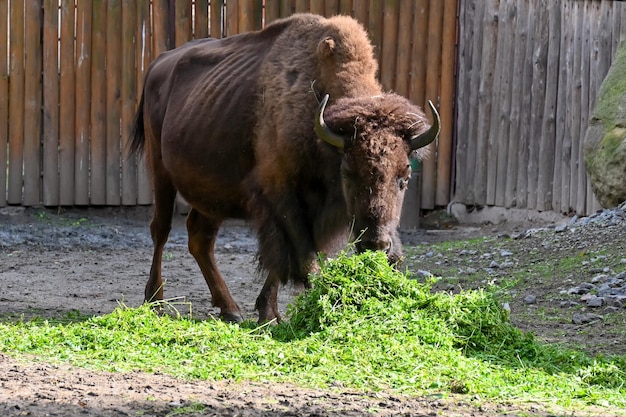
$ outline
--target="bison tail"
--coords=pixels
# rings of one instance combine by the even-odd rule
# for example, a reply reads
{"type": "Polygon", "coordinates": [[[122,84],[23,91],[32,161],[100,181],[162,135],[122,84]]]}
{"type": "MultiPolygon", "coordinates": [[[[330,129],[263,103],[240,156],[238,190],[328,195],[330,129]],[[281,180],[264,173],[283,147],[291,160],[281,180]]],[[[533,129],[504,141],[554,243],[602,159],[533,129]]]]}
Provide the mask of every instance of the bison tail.
{"type": "Polygon", "coordinates": [[[134,123],[132,128],[131,139],[129,143],[128,150],[129,156],[136,154],[142,154],[144,150],[145,140],[144,113],[144,94],[142,93],[137,111],[135,117],[134,123]]]}

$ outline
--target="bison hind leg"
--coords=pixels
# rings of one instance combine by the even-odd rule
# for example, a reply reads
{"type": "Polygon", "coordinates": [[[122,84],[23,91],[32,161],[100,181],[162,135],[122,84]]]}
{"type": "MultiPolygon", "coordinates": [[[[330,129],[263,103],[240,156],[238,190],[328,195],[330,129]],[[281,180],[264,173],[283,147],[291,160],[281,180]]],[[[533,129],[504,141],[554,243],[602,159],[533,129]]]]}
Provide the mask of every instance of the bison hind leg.
{"type": "Polygon", "coordinates": [[[187,224],[189,244],[189,250],[195,259],[199,266],[211,293],[213,305],[220,308],[220,318],[225,321],[230,322],[239,322],[243,321],[242,312],[230,293],[226,283],[223,278],[217,266],[214,254],[215,243],[218,231],[222,221],[221,219],[212,219],[203,215],[195,209],[193,207],[187,217],[187,224]]]}
{"type": "Polygon", "coordinates": [[[154,165],[152,171],[155,194],[155,202],[153,216],[150,225],[150,231],[154,246],[152,263],[149,278],[145,287],[145,301],[150,302],[163,300],[163,284],[161,272],[163,251],[168,238],[171,227],[173,213],[173,209],[176,196],[176,190],[169,178],[160,167],[160,165],[154,165]]]}

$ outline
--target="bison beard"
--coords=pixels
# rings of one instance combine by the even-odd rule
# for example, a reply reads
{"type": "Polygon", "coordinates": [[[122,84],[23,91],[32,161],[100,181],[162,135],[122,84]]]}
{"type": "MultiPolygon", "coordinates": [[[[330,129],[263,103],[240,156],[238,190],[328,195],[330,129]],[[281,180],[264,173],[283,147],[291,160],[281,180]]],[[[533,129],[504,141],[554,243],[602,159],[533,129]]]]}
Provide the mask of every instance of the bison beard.
{"type": "Polygon", "coordinates": [[[430,127],[423,111],[400,96],[383,92],[376,79],[377,65],[366,32],[354,19],[340,15],[329,19],[302,13],[274,22],[265,29],[218,40],[210,39],[196,40],[159,56],[147,71],[130,149],[131,153],[145,153],[155,192],[154,215],[150,227],[154,245],[153,260],[145,292],[146,301],[164,299],[160,263],[171,225],[176,193],[180,193],[192,207],[187,218],[189,249],[199,265],[223,320],[242,321],[241,311],[233,299],[215,263],[214,248],[218,228],[226,218],[245,218],[255,227],[259,241],[259,268],[268,275],[256,303],[260,322],[280,319],[277,304],[278,287],[289,280],[308,286],[308,274],[316,268],[317,253],[331,251],[353,231],[359,250],[386,250],[391,263],[401,259],[402,250],[397,229],[404,194],[410,171],[409,156],[424,157],[423,147],[435,139],[439,130],[439,117],[431,104],[435,123],[430,127]]]}

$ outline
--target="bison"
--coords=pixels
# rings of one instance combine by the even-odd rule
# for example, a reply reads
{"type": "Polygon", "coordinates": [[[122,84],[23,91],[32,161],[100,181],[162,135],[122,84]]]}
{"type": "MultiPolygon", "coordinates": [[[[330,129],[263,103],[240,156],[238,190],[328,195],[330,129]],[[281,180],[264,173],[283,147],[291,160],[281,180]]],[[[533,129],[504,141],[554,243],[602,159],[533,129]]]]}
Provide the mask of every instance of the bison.
{"type": "Polygon", "coordinates": [[[280,320],[276,297],[281,283],[308,284],[308,274],[316,268],[318,252],[329,252],[338,240],[357,236],[357,250],[385,250],[391,264],[400,260],[402,252],[398,226],[403,198],[411,174],[410,157],[424,157],[422,148],[438,137],[439,117],[431,102],[432,127],[422,110],[399,95],[384,92],[376,77],[378,67],[368,35],[359,23],[346,15],[327,18],[310,14],[299,14],[271,23],[265,29],[218,39],[199,39],[161,54],[147,70],[130,145],[131,155],[145,153],[154,188],[154,211],[150,229],[154,245],[153,258],[144,300],[163,300],[161,265],[163,251],[170,229],[177,192],[191,205],[186,221],[189,251],[194,256],[209,287],[213,305],[220,308],[220,318],[229,321],[242,321],[242,315],[215,263],[214,250],[218,229],[226,218],[246,218],[257,231],[259,270],[268,274],[255,305],[261,322],[280,320]]]}

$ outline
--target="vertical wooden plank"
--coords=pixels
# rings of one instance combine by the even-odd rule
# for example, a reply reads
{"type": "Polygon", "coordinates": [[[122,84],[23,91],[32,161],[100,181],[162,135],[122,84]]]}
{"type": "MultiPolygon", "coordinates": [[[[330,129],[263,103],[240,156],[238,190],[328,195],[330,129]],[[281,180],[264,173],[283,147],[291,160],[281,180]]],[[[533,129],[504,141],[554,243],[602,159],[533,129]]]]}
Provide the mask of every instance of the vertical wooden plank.
{"type": "Polygon", "coordinates": [[[9,41],[9,58],[10,66],[9,101],[10,105],[9,112],[9,146],[8,159],[9,163],[8,172],[8,191],[7,200],[8,204],[22,204],[22,187],[24,115],[24,70],[23,66],[24,56],[24,2],[10,1],[10,11],[11,35],[9,41]]]}
{"type": "MultiPolygon", "coordinates": [[[[408,97],[410,89],[411,47],[413,36],[412,24],[413,16],[413,2],[400,2],[399,9],[396,22],[398,34],[397,39],[396,56],[395,82],[395,86],[386,87],[394,90],[398,94],[408,97]]],[[[402,214],[400,221],[400,227],[403,229],[414,229],[419,227],[420,204],[419,200],[421,193],[421,176],[418,172],[414,172],[411,176],[407,192],[403,203],[402,214]]],[[[389,31],[389,23],[385,22],[385,31],[389,31]]]]}
{"type": "Polygon", "coordinates": [[[469,91],[468,109],[463,115],[467,114],[467,130],[461,131],[460,136],[466,138],[468,142],[466,156],[467,163],[463,177],[465,181],[462,188],[465,197],[464,201],[469,205],[477,205],[481,204],[476,193],[474,185],[475,177],[477,170],[478,139],[479,125],[478,121],[481,114],[479,107],[480,86],[483,63],[482,57],[483,53],[484,36],[483,25],[484,17],[488,3],[478,0],[474,4],[474,11],[470,25],[476,31],[467,33],[470,36],[472,52],[471,57],[471,70],[469,76],[469,82],[466,87],[469,91]]]}
{"type": "MultiPolygon", "coordinates": [[[[121,95],[122,104],[121,117],[121,149],[125,151],[129,148],[137,102],[137,95],[135,57],[137,46],[136,34],[137,12],[137,0],[123,0],[122,5],[122,48],[121,95]]],[[[121,201],[122,205],[137,205],[137,170],[136,161],[128,159],[126,153],[122,152],[121,157],[121,172],[122,178],[121,201]]]]}
{"type": "Polygon", "coordinates": [[[209,14],[210,12],[210,36],[214,38],[220,38],[225,35],[224,4],[224,0],[211,0],[209,7],[210,7],[209,14]]]}
{"type": "Polygon", "coordinates": [[[42,94],[41,74],[42,68],[41,32],[42,24],[42,5],[40,0],[28,0],[25,4],[25,12],[28,17],[25,22],[25,48],[24,65],[25,69],[24,90],[24,117],[26,122],[24,126],[24,162],[23,205],[28,206],[38,205],[42,202],[40,194],[41,188],[41,157],[40,142],[42,125],[41,118],[42,94]]]}
{"type": "Polygon", "coordinates": [[[477,124],[476,129],[475,173],[472,179],[473,196],[475,204],[482,206],[486,204],[487,166],[488,152],[489,130],[491,110],[491,98],[493,94],[493,84],[495,60],[497,41],[497,30],[498,26],[497,17],[498,5],[496,1],[490,0],[486,2],[482,25],[483,31],[481,65],[479,79],[477,124]]]}
{"type": "MultiPolygon", "coordinates": [[[[339,8],[338,12],[339,14],[352,16],[354,12],[353,5],[353,1],[351,0],[339,0],[339,8]]],[[[406,3],[405,6],[406,8],[406,3]]],[[[408,27],[403,27],[406,28],[408,27]]]]}
{"type": "Polygon", "coordinates": [[[383,7],[384,3],[378,0],[370,0],[369,13],[369,19],[367,27],[374,47],[374,54],[377,61],[381,63],[382,36],[383,14],[383,7]]]}
{"type": "Polygon", "coordinates": [[[468,159],[471,126],[469,121],[470,101],[472,96],[471,79],[472,74],[475,70],[472,65],[472,59],[475,54],[473,47],[474,42],[478,43],[478,39],[483,33],[472,24],[478,0],[470,0],[460,3],[459,14],[459,40],[457,86],[457,105],[456,136],[457,140],[456,149],[456,177],[454,194],[457,201],[469,204],[468,191],[468,180],[467,171],[474,166],[473,161],[468,159]]]}
{"type": "Polygon", "coordinates": [[[255,0],[246,0],[237,2],[238,12],[238,27],[240,33],[252,31],[261,28],[261,11],[259,7],[261,3],[255,0]]]}
{"type": "Polygon", "coordinates": [[[516,33],[514,16],[511,16],[511,10],[507,7],[509,3],[505,1],[501,1],[498,8],[498,21],[497,38],[494,46],[496,50],[494,79],[491,109],[491,116],[488,138],[488,158],[486,158],[487,169],[486,186],[486,205],[496,205],[496,200],[504,201],[504,195],[497,195],[497,181],[498,169],[502,167],[504,157],[508,149],[508,139],[503,133],[508,128],[510,113],[510,91],[509,86],[512,68],[510,64],[512,57],[512,39],[516,33]]]}
{"type": "Polygon", "coordinates": [[[425,102],[426,68],[427,66],[427,51],[429,3],[428,0],[419,0],[414,3],[413,20],[412,28],[413,28],[411,56],[409,99],[416,104],[421,105],[425,102]]]}
{"type": "Polygon", "coordinates": [[[59,205],[74,205],[74,143],[75,111],[75,82],[74,59],[74,43],[75,9],[73,0],[61,0],[60,59],[60,96],[59,133],[60,137],[59,146],[59,180],[61,185],[59,205]]]}
{"type": "MultiPolygon", "coordinates": [[[[590,54],[587,58],[589,61],[588,86],[587,108],[584,112],[587,117],[585,123],[585,130],[581,129],[581,148],[580,152],[581,158],[581,166],[584,167],[584,139],[589,120],[593,115],[597,92],[599,88],[598,75],[601,58],[599,56],[601,48],[601,4],[606,2],[596,1],[591,6],[587,18],[594,20],[589,23],[591,35],[590,54]]],[[[593,203],[593,194],[585,167],[584,175],[579,178],[580,187],[585,189],[584,199],[577,202],[577,212],[586,213],[592,211],[593,203]]]]}
{"type": "Polygon", "coordinates": [[[398,30],[399,4],[398,0],[389,0],[384,3],[383,11],[382,44],[380,68],[380,78],[382,86],[386,90],[392,90],[395,84],[398,35],[398,30]]]}
{"type": "MultiPolygon", "coordinates": [[[[169,49],[173,46],[173,42],[170,37],[169,8],[169,0],[152,0],[153,28],[153,39],[152,46],[154,59],[162,52],[169,49]]],[[[218,3],[212,1],[212,9],[213,7],[213,3],[218,3]]]]}
{"type": "Polygon", "coordinates": [[[106,73],[107,79],[106,104],[107,111],[106,116],[106,205],[119,205],[121,201],[121,171],[120,167],[121,147],[120,137],[121,109],[120,93],[121,75],[121,53],[122,47],[121,40],[122,26],[121,0],[109,0],[107,12],[107,28],[106,49],[107,69],[106,73]]]}
{"type": "Polygon", "coordinates": [[[577,159],[575,162],[578,166],[576,182],[576,186],[577,194],[575,202],[575,208],[576,212],[581,214],[586,213],[587,190],[586,171],[584,167],[584,156],[583,149],[588,120],[590,109],[589,105],[590,79],[590,65],[592,46],[592,38],[595,32],[592,30],[593,20],[593,6],[592,2],[584,2],[583,5],[581,25],[583,29],[582,38],[580,77],[581,81],[580,94],[580,128],[579,135],[577,139],[577,159]]]}
{"type": "Polygon", "coordinates": [[[195,0],[194,7],[193,38],[196,39],[204,38],[208,37],[209,29],[209,21],[208,4],[208,0],[195,0]]]}
{"type": "Polygon", "coordinates": [[[569,77],[571,73],[572,53],[572,38],[573,30],[568,22],[572,22],[572,2],[564,2],[561,13],[560,25],[561,29],[559,71],[558,81],[555,148],[555,166],[553,180],[553,211],[569,214],[569,169],[569,162],[571,151],[571,143],[568,132],[567,123],[570,103],[569,99],[571,87],[569,77]]]}
{"type": "Polygon", "coordinates": [[[538,3],[537,19],[535,29],[535,43],[533,53],[533,80],[531,88],[532,99],[531,106],[531,116],[529,142],[528,177],[528,187],[527,208],[532,209],[537,209],[538,175],[539,148],[540,144],[544,114],[546,78],[548,51],[549,18],[548,13],[548,4],[549,0],[540,0],[538,3]]]}
{"type": "Polygon", "coordinates": [[[626,39],[626,22],[623,22],[624,19],[626,19],[626,3],[622,2],[618,3],[614,3],[614,7],[619,7],[621,19],[620,18],[621,24],[619,30],[619,36],[620,40],[622,40],[626,39]]]}
{"type": "Polygon", "coordinates": [[[395,85],[392,87],[394,91],[401,95],[408,97],[409,93],[411,54],[410,56],[413,32],[412,29],[412,23],[413,15],[412,4],[405,2],[400,4],[399,13],[397,23],[398,31],[396,56],[395,85]]]}
{"type": "Polygon", "coordinates": [[[354,6],[353,4],[354,12],[354,17],[366,28],[368,27],[369,17],[369,0],[354,0],[354,6]]]}
{"type": "Polygon", "coordinates": [[[295,13],[305,13],[310,12],[309,0],[295,0],[295,13]]]}
{"type": "Polygon", "coordinates": [[[328,17],[339,14],[339,0],[325,0],[324,3],[324,15],[328,17]]]}
{"type": "Polygon", "coordinates": [[[106,204],[106,120],[107,115],[106,102],[107,93],[106,62],[107,1],[108,0],[92,0],[92,42],[93,52],[91,62],[91,85],[90,118],[91,133],[90,146],[90,205],[102,205],[106,204]]]}
{"type": "Polygon", "coordinates": [[[596,18],[598,22],[596,47],[592,56],[592,60],[595,64],[595,69],[591,72],[594,79],[594,86],[591,95],[592,103],[591,112],[595,106],[595,102],[602,83],[608,72],[613,61],[612,24],[612,2],[606,1],[596,2],[596,11],[600,15],[596,18]]]}
{"type": "MultiPolygon", "coordinates": [[[[591,117],[595,107],[598,93],[602,83],[608,72],[613,58],[612,51],[612,24],[611,14],[612,2],[603,1],[594,3],[595,21],[598,25],[593,27],[595,33],[593,37],[594,41],[591,58],[589,110],[589,117],[591,117]]],[[[601,207],[595,196],[591,187],[591,183],[588,175],[584,175],[587,188],[587,195],[585,207],[585,213],[591,213],[601,208],[601,207]]]]}
{"type": "Polygon", "coordinates": [[[309,0],[309,9],[310,13],[321,15],[325,15],[324,0],[309,0]]]}
{"type": "Polygon", "coordinates": [[[75,192],[74,205],[89,205],[89,165],[90,117],[91,85],[91,38],[92,0],[77,0],[76,41],[76,91],[75,148],[75,156],[74,186],[75,192]]]}
{"type": "Polygon", "coordinates": [[[239,8],[236,3],[230,3],[226,2],[225,13],[225,31],[224,36],[230,36],[239,33],[238,25],[239,21],[238,14],[239,8]]]}
{"type": "Polygon", "coordinates": [[[530,127],[531,119],[531,104],[532,100],[531,87],[533,83],[533,60],[527,58],[533,56],[535,43],[536,32],[535,28],[537,19],[537,0],[531,0],[529,3],[528,14],[526,47],[522,84],[522,96],[520,120],[520,129],[518,145],[518,162],[516,207],[521,208],[527,208],[528,184],[528,172],[530,139],[531,131],[530,127]]]}
{"type": "Polygon", "coordinates": [[[256,0],[258,1],[253,1],[253,23],[252,30],[260,30],[264,28],[266,24],[264,18],[264,12],[265,14],[263,2],[256,0]]]}
{"type": "Polygon", "coordinates": [[[571,150],[569,163],[570,169],[569,187],[570,195],[568,207],[575,210],[578,197],[578,175],[579,169],[584,169],[584,166],[579,166],[580,136],[582,89],[583,81],[582,83],[583,54],[584,44],[589,41],[585,34],[583,25],[584,19],[584,4],[581,2],[573,2],[573,26],[575,29],[573,37],[574,44],[573,47],[572,69],[570,77],[571,93],[570,106],[568,110],[570,115],[570,127],[569,134],[571,150]]]}
{"type": "Polygon", "coordinates": [[[545,95],[541,133],[539,140],[538,171],[537,202],[536,209],[543,211],[553,209],[552,193],[555,164],[555,147],[557,99],[557,91],[559,75],[559,60],[561,32],[560,28],[561,14],[561,4],[550,3],[546,5],[548,24],[548,40],[546,61],[545,90],[545,95]]]}
{"type": "MultiPolygon", "coordinates": [[[[43,110],[43,190],[42,201],[45,206],[59,206],[58,152],[59,142],[59,111],[58,40],[59,23],[58,18],[58,0],[45,0],[43,6],[44,13],[43,32],[43,110]]],[[[0,148],[2,143],[2,138],[0,133],[0,148]]],[[[2,56],[2,49],[0,44],[0,56],[2,56]]],[[[0,97],[2,97],[2,92],[0,87],[0,97]]],[[[3,11],[0,7],[0,16],[3,11]]]]}
{"type": "MultiPolygon", "coordinates": [[[[432,100],[435,105],[439,106],[441,58],[443,19],[444,2],[435,2],[430,4],[428,23],[428,32],[426,80],[426,88],[425,86],[426,99],[432,100]]],[[[436,152],[437,144],[435,140],[427,147],[430,151],[431,156],[422,162],[422,174],[421,203],[421,207],[425,209],[432,209],[435,207],[436,177],[436,152]]]]}
{"type": "Polygon", "coordinates": [[[497,151],[494,155],[495,164],[492,181],[490,189],[493,194],[493,203],[498,206],[504,206],[506,198],[506,185],[508,168],[508,155],[517,139],[509,135],[512,122],[511,118],[512,90],[516,87],[513,83],[515,67],[511,64],[515,59],[515,45],[520,42],[519,35],[521,29],[518,25],[517,6],[510,2],[501,2],[502,18],[499,26],[498,43],[498,58],[500,62],[500,69],[499,84],[497,91],[500,96],[499,101],[498,119],[496,123],[495,137],[498,142],[497,151]]]}
{"type": "MultiPolygon", "coordinates": [[[[9,113],[8,109],[9,97],[9,84],[8,86],[9,72],[8,51],[7,42],[0,42],[0,207],[6,206],[7,186],[7,156],[8,151],[7,147],[8,141],[8,127],[9,113]]],[[[8,25],[9,9],[9,4],[8,0],[0,0],[0,38],[9,39],[8,25]]]]}
{"type": "Polygon", "coordinates": [[[192,5],[190,0],[179,0],[175,2],[175,17],[174,21],[175,31],[175,46],[177,47],[182,45],[191,40],[192,31],[191,16],[192,5]]]}
{"type": "Polygon", "coordinates": [[[265,5],[265,24],[266,26],[281,17],[281,4],[280,0],[266,0],[265,5]]]}
{"type": "Polygon", "coordinates": [[[294,13],[295,13],[295,1],[291,0],[280,0],[280,17],[286,17],[294,13]]]}
{"type": "Polygon", "coordinates": [[[611,2],[612,12],[611,14],[612,18],[611,26],[612,30],[612,47],[611,56],[614,57],[616,53],[618,47],[621,40],[621,28],[623,24],[626,24],[626,22],[622,23],[622,16],[621,11],[622,9],[621,2],[611,2]]]}
{"type": "MultiPolygon", "coordinates": [[[[150,21],[150,5],[148,0],[139,0],[137,4],[137,39],[138,45],[136,49],[137,53],[136,59],[137,65],[136,74],[137,72],[137,98],[142,94],[144,76],[152,59],[152,51],[150,46],[152,37],[150,21]]],[[[142,205],[151,204],[153,200],[152,195],[152,187],[144,157],[135,157],[138,168],[138,199],[137,203],[142,205]]]]}
{"type": "Polygon", "coordinates": [[[437,146],[437,182],[435,200],[435,206],[444,206],[450,202],[450,196],[452,167],[454,114],[455,63],[456,51],[457,25],[456,21],[457,9],[457,0],[445,0],[444,7],[441,59],[440,113],[442,122],[441,130],[437,146]]]}
{"type": "MultiPolygon", "coordinates": [[[[510,119],[509,130],[506,135],[509,139],[509,145],[505,162],[506,170],[503,175],[500,170],[498,174],[498,181],[505,181],[504,206],[508,208],[514,207],[517,203],[517,189],[516,189],[518,170],[518,154],[521,128],[520,124],[522,112],[527,110],[522,108],[523,84],[525,77],[524,69],[529,67],[525,64],[528,60],[526,53],[526,46],[528,42],[529,31],[528,24],[528,2],[521,2],[517,3],[516,22],[517,33],[515,38],[512,64],[513,70],[510,86],[511,92],[510,119]],[[504,175],[505,179],[499,176],[504,175]]],[[[501,168],[499,161],[499,168],[501,168]]]]}

